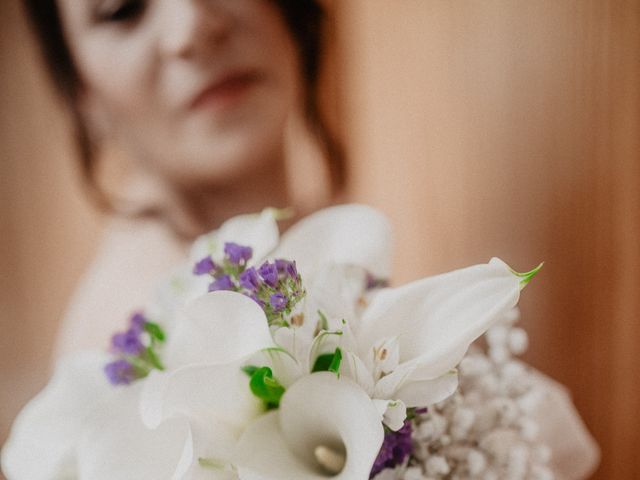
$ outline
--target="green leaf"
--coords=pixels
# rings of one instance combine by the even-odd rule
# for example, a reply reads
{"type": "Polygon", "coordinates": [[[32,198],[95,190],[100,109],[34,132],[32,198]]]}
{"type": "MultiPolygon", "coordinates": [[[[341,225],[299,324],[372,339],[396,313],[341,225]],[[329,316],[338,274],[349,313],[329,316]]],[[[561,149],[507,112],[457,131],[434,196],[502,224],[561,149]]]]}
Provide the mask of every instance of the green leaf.
{"type": "Polygon", "coordinates": [[[334,354],[333,358],[328,370],[334,373],[339,376],[339,373],[342,359],[342,355],[341,348],[337,347],[334,354]]]}
{"type": "Polygon", "coordinates": [[[312,372],[328,371],[331,364],[332,364],[334,353],[327,353],[318,356],[315,361],[312,369],[312,372]]]}
{"type": "Polygon", "coordinates": [[[214,469],[219,470],[217,469],[222,469],[227,465],[223,461],[213,458],[198,457],[198,461],[199,465],[204,468],[214,469]]]}
{"type": "Polygon", "coordinates": [[[161,362],[159,358],[151,346],[146,348],[146,353],[149,361],[153,367],[159,370],[164,370],[164,367],[161,362]]]}
{"type": "Polygon", "coordinates": [[[280,209],[272,207],[268,209],[271,214],[276,221],[287,220],[293,218],[295,215],[295,209],[292,207],[280,208],[280,209]]]}
{"type": "Polygon", "coordinates": [[[329,371],[335,373],[339,376],[339,371],[342,359],[342,354],[341,350],[338,346],[334,353],[328,353],[320,355],[316,358],[312,371],[313,372],[329,371]]]}
{"type": "Polygon", "coordinates": [[[515,275],[520,278],[520,290],[524,289],[528,284],[538,273],[542,268],[545,262],[541,262],[538,266],[531,270],[527,272],[521,273],[515,271],[515,270],[511,269],[511,272],[515,275]]]}
{"type": "Polygon", "coordinates": [[[325,314],[320,310],[317,311],[317,312],[320,318],[319,323],[319,329],[322,330],[328,330],[329,326],[327,318],[325,314]]]}
{"type": "Polygon", "coordinates": [[[144,330],[149,333],[152,338],[157,340],[163,343],[166,337],[164,332],[162,328],[157,324],[153,322],[146,322],[144,326],[144,330]]]}
{"type": "Polygon", "coordinates": [[[254,365],[248,365],[243,367],[240,369],[250,377],[252,377],[255,372],[260,368],[254,365]]]}
{"type": "Polygon", "coordinates": [[[280,403],[281,398],[285,392],[285,388],[279,383],[277,379],[273,378],[273,371],[268,367],[260,367],[252,374],[249,385],[252,392],[255,396],[263,401],[267,409],[271,409],[278,408],[280,403]]]}

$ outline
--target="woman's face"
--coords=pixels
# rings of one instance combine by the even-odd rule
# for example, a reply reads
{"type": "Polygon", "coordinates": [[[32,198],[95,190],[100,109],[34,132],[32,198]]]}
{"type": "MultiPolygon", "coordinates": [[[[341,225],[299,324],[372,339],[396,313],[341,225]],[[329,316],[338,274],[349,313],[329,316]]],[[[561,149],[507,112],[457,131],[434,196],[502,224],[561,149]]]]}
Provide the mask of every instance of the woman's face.
{"type": "Polygon", "coordinates": [[[285,122],[290,114],[301,105],[301,78],[298,57],[294,41],[278,8],[268,0],[57,0],[67,40],[83,82],[81,105],[94,127],[109,138],[115,139],[148,168],[170,180],[185,185],[221,181],[248,173],[264,165],[280,152],[285,122]]]}

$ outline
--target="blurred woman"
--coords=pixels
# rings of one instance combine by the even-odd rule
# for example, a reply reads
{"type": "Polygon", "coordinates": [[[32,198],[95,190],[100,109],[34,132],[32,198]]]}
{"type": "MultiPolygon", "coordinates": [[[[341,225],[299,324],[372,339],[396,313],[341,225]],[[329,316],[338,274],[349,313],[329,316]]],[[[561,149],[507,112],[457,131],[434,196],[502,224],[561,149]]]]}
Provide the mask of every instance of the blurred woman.
{"type": "Polygon", "coordinates": [[[323,158],[331,196],[337,194],[344,178],[339,157],[318,112],[317,95],[322,7],[314,0],[110,0],[24,0],[52,77],[70,110],[77,137],[82,168],[88,188],[97,203],[115,213],[97,257],[78,289],[63,323],[58,354],[87,347],[105,347],[112,331],[119,327],[129,313],[148,299],[155,280],[183,258],[188,244],[195,236],[217,226],[225,219],[238,213],[256,211],[266,206],[287,206],[292,200],[286,152],[315,151],[323,158]],[[123,198],[104,193],[96,178],[98,153],[107,143],[126,153],[130,169],[123,198]]]}

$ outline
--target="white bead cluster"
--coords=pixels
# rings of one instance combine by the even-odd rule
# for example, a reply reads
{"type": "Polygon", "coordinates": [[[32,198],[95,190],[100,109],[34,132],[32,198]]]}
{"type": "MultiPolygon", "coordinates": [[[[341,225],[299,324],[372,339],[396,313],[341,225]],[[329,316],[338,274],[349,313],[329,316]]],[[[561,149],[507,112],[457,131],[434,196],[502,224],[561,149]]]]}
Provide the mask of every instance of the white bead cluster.
{"type": "Polygon", "coordinates": [[[519,315],[515,309],[503,322],[491,328],[481,340],[469,350],[459,367],[460,386],[457,393],[442,403],[429,407],[429,411],[414,420],[414,450],[408,464],[391,471],[383,472],[375,479],[393,480],[451,480],[468,479],[491,480],[552,480],[554,476],[549,466],[551,451],[538,440],[538,426],[532,414],[545,392],[533,379],[526,364],[514,358],[528,348],[527,332],[515,325],[519,315]]]}

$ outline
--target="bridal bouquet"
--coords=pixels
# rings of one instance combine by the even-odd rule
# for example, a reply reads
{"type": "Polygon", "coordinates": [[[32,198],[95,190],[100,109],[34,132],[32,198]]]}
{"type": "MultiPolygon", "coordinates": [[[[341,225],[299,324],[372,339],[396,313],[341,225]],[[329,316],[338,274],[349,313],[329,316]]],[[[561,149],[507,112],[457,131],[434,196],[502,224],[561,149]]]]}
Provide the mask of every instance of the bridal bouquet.
{"type": "Polygon", "coordinates": [[[179,268],[159,290],[157,301],[131,316],[123,330],[114,334],[106,352],[86,352],[61,360],[49,385],[21,411],[2,453],[2,466],[9,480],[82,479],[98,480],[185,479],[309,480],[331,477],[339,480],[472,478],[551,479],[553,453],[540,438],[535,410],[546,390],[527,367],[511,357],[526,349],[526,334],[514,325],[519,294],[541,268],[518,274],[499,259],[393,288],[387,287],[390,265],[390,229],[383,215],[365,206],[349,205],[328,209],[312,215],[279,237],[276,210],[236,217],[194,243],[189,264],[179,268]],[[486,347],[469,346],[486,332],[486,347]]]}

